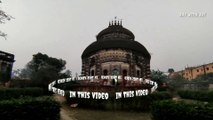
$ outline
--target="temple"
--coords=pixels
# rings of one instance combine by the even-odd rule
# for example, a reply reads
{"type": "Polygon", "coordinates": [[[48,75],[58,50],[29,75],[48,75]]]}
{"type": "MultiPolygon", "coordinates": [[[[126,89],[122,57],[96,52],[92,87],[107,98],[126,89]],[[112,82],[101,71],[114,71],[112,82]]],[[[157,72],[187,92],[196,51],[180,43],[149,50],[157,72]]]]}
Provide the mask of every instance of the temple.
{"type": "Polygon", "coordinates": [[[151,56],[147,50],[143,45],[136,41],[135,42],[135,37],[133,33],[129,30],[123,27],[122,22],[123,21],[119,21],[116,20],[109,22],[109,26],[105,29],[100,32],[96,37],[97,40],[90,44],[83,52],[81,57],[82,59],[82,73],[80,73],[84,76],[92,76],[111,75],[132,76],[148,79],[150,78],[150,64],[151,56]]]}

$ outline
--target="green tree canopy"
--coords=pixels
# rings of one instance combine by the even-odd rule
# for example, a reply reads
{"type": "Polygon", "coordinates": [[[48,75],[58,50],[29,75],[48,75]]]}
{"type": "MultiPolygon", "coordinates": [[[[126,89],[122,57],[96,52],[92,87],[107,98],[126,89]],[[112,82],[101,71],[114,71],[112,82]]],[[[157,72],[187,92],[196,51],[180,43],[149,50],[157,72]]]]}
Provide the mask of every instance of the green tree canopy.
{"type": "Polygon", "coordinates": [[[174,69],[173,68],[169,68],[168,71],[169,75],[170,74],[174,72],[174,69]]]}
{"type": "Polygon", "coordinates": [[[66,75],[70,73],[70,72],[67,71],[64,73],[61,72],[65,69],[66,61],[64,60],[51,57],[48,56],[48,55],[40,53],[36,53],[38,54],[33,55],[33,57],[31,61],[25,66],[27,67],[23,69],[20,76],[23,76],[32,80],[34,84],[34,85],[41,86],[45,86],[49,84],[50,82],[59,79],[62,75],[63,77],[66,75]]]}
{"type": "Polygon", "coordinates": [[[158,70],[152,70],[151,73],[151,78],[152,80],[157,82],[159,84],[157,85],[162,85],[162,83],[166,81],[167,77],[162,71],[158,70]]]}

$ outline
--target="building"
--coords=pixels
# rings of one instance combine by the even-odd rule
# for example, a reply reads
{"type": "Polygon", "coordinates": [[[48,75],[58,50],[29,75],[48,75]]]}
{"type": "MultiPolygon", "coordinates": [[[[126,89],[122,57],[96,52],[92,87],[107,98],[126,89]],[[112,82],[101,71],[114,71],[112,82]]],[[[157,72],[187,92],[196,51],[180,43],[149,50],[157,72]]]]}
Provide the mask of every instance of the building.
{"type": "Polygon", "coordinates": [[[1,51],[0,52],[0,83],[2,83],[6,82],[11,79],[11,75],[13,64],[15,60],[14,59],[14,55],[12,54],[1,51]]]}
{"type": "Polygon", "coordinates": [[[129,30],[123,27],[122,25],[122,21],[115,21],[117,20],[110,22],[108,27],[100,32],[96,37],[97,40],[90,44],[83,52],[81,58],[82,56],[82,75],[87,76],[115,75],[130,76],[141,77],[145,79],[151,78],[150,77],[150,63],[151,55],[143,45],[136,41],[135,42],[135,37],[133,33],[129,30]]]}
{"type": "Polygon", "coordinates": [[[170,76],[171,77],[176,75],[180,75],[184,77],[185,79],[190,80],[196,79],[198,76],[210,73],[213,73],[213,63],[208,63],[210,64],[206,64],[194,67],[186,67],[185,70],[180,71],[172,73],[170,76]]]}

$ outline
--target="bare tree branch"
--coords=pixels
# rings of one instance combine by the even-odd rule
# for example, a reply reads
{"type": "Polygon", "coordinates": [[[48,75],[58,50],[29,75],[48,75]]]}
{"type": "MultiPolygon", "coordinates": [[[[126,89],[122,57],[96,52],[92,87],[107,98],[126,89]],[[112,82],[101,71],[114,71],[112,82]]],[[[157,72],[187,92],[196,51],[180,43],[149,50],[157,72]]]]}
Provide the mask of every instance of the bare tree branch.
{"type": "Polygon", "coordinates": [[[13,17],[5,13],[4,11],[0,10],[0,23],[5,23],[6,19],[8,21],[12,19],[10,18],[14,18],[13,17]]]}
{"type": "Polygon", "coordinates": [[[0,36],[5,38],[6,41],[6,39],[7,34],[3,33],[5,32],[0,31],[0,36]]]}
{"type": "MultiPolygon", "coordinates": [[[[9,15],[2,10],[1,9],[0,7],[0,24],[2,24],[6,22],[7,21],[11,20],[13,17],[9,15]]],[[[0,30],[0,36],[5,38],[6,39],[7,34],[3,32],[0,30]]],[[[0,3],[2,3],[1,0],[0,1],[0,3]]]]}

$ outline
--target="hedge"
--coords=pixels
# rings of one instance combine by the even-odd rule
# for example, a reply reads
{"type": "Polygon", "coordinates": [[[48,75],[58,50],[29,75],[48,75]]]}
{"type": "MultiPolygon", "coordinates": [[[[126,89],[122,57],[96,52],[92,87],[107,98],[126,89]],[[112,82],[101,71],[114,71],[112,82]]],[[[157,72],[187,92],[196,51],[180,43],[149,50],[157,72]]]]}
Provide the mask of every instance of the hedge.
{"type": "Polygon", "coordinates": [[[146,111],[150,110],[150,106],[153,101],[169,99],[173,98],[169,92],[157,92],[146,96],[127,98],[115,99],[115,97],[113,93],[109,93],[110,96],[108,100],[98,100],[90,98],[91,99],[73,98],[69,98],[69,94],[67,92],[66,94],[66,98],[68,103],[71,104],[77,103],[78,105],[78,107],[87,108],[97,109],[114,110],[125,110],[142,111],[146,111]]]}
{"type": "Polygon", "coordinates": [[[43,89],[41,88],[2,88],[4,89],[0,89],[0,100],[6,100],[14,98],[19,98],[25,96],[29,96],[36,97],[44,95],[43,89]]]}
{"type": "Polygon", "coordinates": [[[188,99],[200,100],[201,101],[213,102],[213,91],[195,91],[185,90],[181,90],[183,91],[178,91],[178,93],[181,98],[188,99]]]}
{"type": "Polygon", "coordinates": [[[189,104],[182,102],[177,102],[169,100],[170,101],[166,100],[168,101],[157,101],[152,104],[151,108],[151,112],[153,120],[212,120],[213,118],[213,104],[195,103],[197,104],[187,103],[189,104]]]}
{"type": "Polygon", "coordinates": [[[59,116],[60,109],[60,105],[50,97],[44,96],[42,97],[25,97],[18,99],[4,100],[0,101],[0,119],[3,120],[59,120],[60,114],[59,116]]]}

